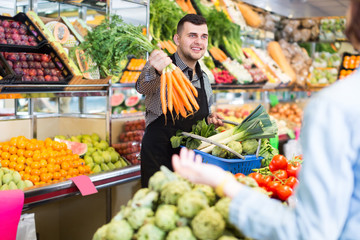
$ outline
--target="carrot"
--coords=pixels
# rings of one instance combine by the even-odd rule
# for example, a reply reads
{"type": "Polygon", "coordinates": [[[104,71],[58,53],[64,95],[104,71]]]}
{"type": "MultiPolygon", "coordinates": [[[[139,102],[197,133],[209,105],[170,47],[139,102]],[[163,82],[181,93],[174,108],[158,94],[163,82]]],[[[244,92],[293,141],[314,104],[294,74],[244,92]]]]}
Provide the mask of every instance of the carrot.
{"type": "Polygon", "coordinates": [[[196,89],[190,81],[191,80],[188,80],[184,73],[180,70],[181,69],[177,67],[177,68],[174,69],[175,72],[179,74],[182,78],[183,80],[186,84],[191,90],[194,96],[197,97],[198,97],[198,93],[196,89]]]}
{"type": "Polygon", "coordinates": [[[170,40],[166,41],[168,42],[169,46],[171,46],[172,51],[174,54],[177,50],[177,46],[170,40]]]}
{"type": "Polygon", "coordinates": [[[177,82],[185,94],[187,98],[190,102],[195,108],[197,111],[199,108],[199,106],[194,96],[190,90],[190,86],[189,88],[185,83],[185,82],[178,73],[174,71],[172,72],[174,77],[175,77],[174,82],[174,83],[177,82]]]}
{"type": "Polygon", "coordinates": [[[177,76],[177,73],[173,73],[173,76],[175,76],[173,83],[173,84],[175,88],[179,94],[181,100],[186,109],[191,112],[193,111],[192,107],[185,93],[179,84],[178,81],[175,80],[177,76]]]}
{"type": "Polygon", "coordinates": [[[167,109],[166,102],[166,74],[163,72],[161,76],[160,83],[160,94],[162,109],[162,111],[166,118],[167,109]]]}
{"type": "Polygon", "coordinates": [[[172,85],[173,81],[172,74],[170,72],[166,72],[167,91],[167,101],[168,99],[167,105],[168,103],[168,108],[171,114],[172,114],[173,108],[173,97],[172,99],[173,91],[173,83],[172,85]]]}
{"type": "Polygon", "coordinates": [[[175,88],[173,92],[174,98],[175,100],[179,110],[181,116],[185,118],[187,117],[187,114],[183,104],[181,104],[181,99],[176,89],[175,88]]]}

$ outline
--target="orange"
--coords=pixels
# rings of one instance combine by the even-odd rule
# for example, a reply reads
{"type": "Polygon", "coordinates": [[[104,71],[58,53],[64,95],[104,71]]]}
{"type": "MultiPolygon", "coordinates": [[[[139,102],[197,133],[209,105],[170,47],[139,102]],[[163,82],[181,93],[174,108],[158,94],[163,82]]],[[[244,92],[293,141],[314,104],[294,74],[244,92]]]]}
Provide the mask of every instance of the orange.
{"type": "Polygon", "coordinates": [[[1,160],[0,163],[1,161],[1,166],[4,167],[8,167],[10,163],[10,161],[8,160],[1,160]]]}
{"type": "Polygon", "coordinates": [[[39,176],[41,173],[39,169],[32,169],[30,174],[33,176],[34,175],[39,176]]]}
{"type": "Polygon", "coordinates": [[[60,144],[61,150],[65,150],[63,151],[66,152],[65,149],[66,151],[67,147],[66,143],[62,142],[60,144]]]}
{"type": "Polygon", "coordinates": [[[10,162],[8,167],[10,168],[8,169],[15,169],[15,168],[17,164],[16,162],[10,162]]]}
{"type": "Polygon", "coordinates": [[[67,162],[62,162],[61,164],[61,168],[65,170],[69,170],[70,166],[71,165],[67,162]]]}
{"type": "Polygon", "coordinates": [[[32,169],[31,168],[30,166],[26,166],[25,169],[25,173],[26,173],[30,174],[32,169]]]}
{"type": "Polygon", "coordinates": [[[62,177],[66,177],[67,175],[67,171],[63,169],[62,170],[61,168],[60,173],[62,177]]]}
{"type": "Polygon", "coordinates": [[[10,157],[10,161],[15,162],[17,162],[18,156],[16,155],[11,155],[10,157]]]}
{"type": "Polygon", "coordinates": [[[32,157],[33,161],[40,161],[41,157],[40,153],[35,153],[35,151],[32,157]]]}
{"type": "Polygon", "coordinates": [[[1,158],[5,160],[8,160],[10,157],[10,153],[8,152],[2,152],[1,154],[1,158]]]}
{"type": "Polygon", "coordinates": [[[47,173],[48,171],[49,170],[45,167],[41,167],[43,168],[40,168],[40,173],[47,173]]]}
{"type": "Polygon", "coordinates": [[[81,166],[78,167],[79,174],[84,174],[86,170],[85,171],[85,167],[81,166]]]}
{"type": "Polygon", "coordinates": [[[61,178],[61,173],[59,172],[54,172],[53,175],[53,179],[57,180],[61,178]]]}
{"type": "Polygon", "coordinates": [[[67,149],[65,150],[67,154],[72,154],[72,150],[71,149],[67,149]]]}
{"type": "Polygon", "coordinates": [[[19,173],[21,177],[21,179],[23,179],[25,172],[23,171],[19,171],[19,173]]]}
{"type": "Polygon", "coordinates": [[[21,149],[25,149],[26,147],[26,142],[22,140],[21,140],[17,142],[17,148],[21,149]]]}
{"type": "Polygon", "coordinates": [[[12,137],[10,140],[10,142],[9,142],[11,146],[16,146],[17,144],[18,139],[16,137],[12,137]]]}
{"type": "Polygon", "coordinates": [[[24,157],[28,158],[33,156],[33,151],[31,150],[25,150],[24,153],[24,157]]]}
{"type": "Polygon", "coordinates": [[[55,172],[60,171],[61,168],[59,164],[54,164],[54,170],[55,172]]]}
{"type": "Polygon", "coordinates": [[[26,150],[28,150],[32,151],[36,150],[36,148],[35,144],[34,144],[30,142],[26,143],[26,150]]]}
{"type": "Polygon", "coordinates": [[[30,178],[30,182],[31,181],[35,184],[39,182],[40,181],[40,177],[36,175],[32,175],[30,178]]]}
{"type": "Polygon", "coordinates": [[[34,169],[39,169],[40,167],[40,163],[38,162],[32,162],[31,164],[31,168],[34,169]]]}
{"type": "MultiPolygon", "coordinates": [[[[33,161],[33,159],[31,158],[27,158],[26,160],[25,158],[25,163],[27,166],[31,166],[31,164],[33,161]]],[[[18,159],[18,163],[20,160],[19,159],[24,157],[19,157],[18,159]]]]}
{"type": "Polygon", "coordinates": [[[73,174],[74,176],[78,176],[79,174],[79,170],[76,168],[73,169],[73,174]]]}
{"type": "Polygon", "coordinates": [[[48,158],[47,160],[48,164],[52,163],[50,164],[55,164],[57,161],[53,158],[48,158]]]}
{"type": "Polygon", "coordinates": [[[9,151],[10,154],[17,154],[17,148],[14,146],[10,146],[9,151]]]}
{"type": "Polygon", "coordinates": [[[19,172],[24,170],[25,168],[24,164],[20,163],[21,164],[16,164],[15,169],[15,170],[19,172]]]}
{"type": "Polygon", "coordinates": [[[45,146],[48,147],[52,147],[53,146],[53,142],[50,138],[46,138],[45,141],[45,146]]]}
{"type": "Polygon", "coordinates": [[[46,167],[47,163],[48,162],[44,159],[41,159],[40,162],[40,167],[46,167]]]}
{"type": "Polygon", "coordinates": [[[46,173],[42,173],[40,176],[40,180],[44,182],[47,182],[49,179],[49,175],[46,173]]]}
{"type": "Polygon", "coordinates": [[[49,163],[48,165],[47,163],[47,168],[48,172],[54,172],[55,170],[55,165],[51,163],[49,163]]]}
{"type": "Polygon", "coordinates": [[[49,158],[49,154],[48,151],[44,150],[46,151],[41,152],[41,158],[42,158],[46,160],[49,158]]]}
{"type": "Polygon", "coordinates": [[[4,152],[8,152],[10,147],[8,144],[4,144],[2,147],[2,151],[4,152]]]}
{"type": "Polygon", "coordinates": [[[31,175],[29,173],[25,173],[23,177],[23,180],[30,180],[31,175]]]}
{"type": "Polygon", "coordinates": [[[19,156],[23,156],[25,151],[23,150],[25,149],[17,149],[17,155],[19,156]]]}

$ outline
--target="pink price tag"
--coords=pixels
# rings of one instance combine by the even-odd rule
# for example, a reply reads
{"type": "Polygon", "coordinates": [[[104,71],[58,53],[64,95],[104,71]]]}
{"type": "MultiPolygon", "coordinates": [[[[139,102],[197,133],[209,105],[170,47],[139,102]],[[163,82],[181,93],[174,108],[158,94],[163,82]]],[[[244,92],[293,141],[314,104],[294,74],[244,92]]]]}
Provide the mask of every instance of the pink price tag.
{"type": "Polygon", "coordinates": [[[5,191],[0,191],[0,239],[5,240],[12,240],[16,239],[18,225],[23,207],[24,201],[24,192],[21,190],[7,190],[5,191]]]}
{"type": "Polygon", "coordinates": [[[81,192],[82,196],[84,196],[96,193],[98,192],[93,183],[88,176],[84,175],[80,175],[72,178],[69,178],[72,180],[79,190],[81,192]]]}

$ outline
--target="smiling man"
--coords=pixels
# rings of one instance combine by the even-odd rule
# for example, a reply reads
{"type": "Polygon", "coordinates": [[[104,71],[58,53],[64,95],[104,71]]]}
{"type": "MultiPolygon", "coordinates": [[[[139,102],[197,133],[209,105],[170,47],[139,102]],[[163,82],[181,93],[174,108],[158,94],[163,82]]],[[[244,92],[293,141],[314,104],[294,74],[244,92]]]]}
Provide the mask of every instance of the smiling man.
{"type": "MultiPolygon", "coordinates": [[[[218,126],[223,124],[219,116],[215,113],[210,113],[210,108],[213,103],[213,96],[211,87],[207,75],[202,71],[198,60],[204,55],[207,50],[208,42],[208,30],[205,18],[199,15],[193,14],[188,14],[181,19],[178,24],[176,33],[173,40],[177,46],[177,52],[169,58],[165,52],[159,50],[155,50],[150,54],[149,59],[136,83],[136,90],[140,93],[145,95],[145,99],[146,113],[145,117],[146,123],[146,128],[142,143],[141,152],[141,177],[142,187],[147,187],[149,178],[164,165],[172,170],[171,158],[174,153],[179,153],[179,149],[173,149],[171,145],[170,138],[179,130],[190,132],[193,124],[200,120],[206,118],[208,123],[212,123],[218,126]],[[160,96],[160,76],[164,68],[171,63],[172,62],[180,68],[198,91],[198,96],[196,99],[200,108],[195,114],[186,118],[179,117],[176,121],[171,121],[171,113],[167,113],[168,117],[162,114],[160,96]]],[[[173,113],[174,117],[177,114],[173,113]]]]}

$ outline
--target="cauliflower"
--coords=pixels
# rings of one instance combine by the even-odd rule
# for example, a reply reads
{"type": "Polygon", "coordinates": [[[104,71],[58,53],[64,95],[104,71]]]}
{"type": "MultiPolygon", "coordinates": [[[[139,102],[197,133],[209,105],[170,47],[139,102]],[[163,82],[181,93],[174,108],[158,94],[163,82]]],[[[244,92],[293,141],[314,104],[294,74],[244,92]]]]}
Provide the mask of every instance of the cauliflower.
{"type": "Polygon", "coordinates": [[[138,230],[137,235],[137,240],[164,240],[165,238],[165,232],[153,224],[149,223],[144,225],[138,230]]]}
{"type": "Polygon", "coordinates": [[[166,240],[196,240],[196,239],[191,230],[189,227],[179,227],[169,232],[167,236],[166,240]]]}
{"type": "Polygon", "coordinates": [[[165,184],[162,189],[160,198],[163,203],[168,204],[176,205],[179,198],[181,196],[186,192],[190,191],[191,189],[190,184],[184,181],[180,180],[176,181],[173,181],[165,184]]]}
{"type": "Polygon", "coordinates": [[[223,233],[225,229],[225,222],[220,213],[218,213],[212,206],[211,208],[207,208],[200,211],[193,219],[191,223],[194,235],[198,238],[202,240],[214,240],[220,237],[223,233]]]}
{"type": "MultiPolygon", "coordinates": [[[[238,141],[232,141],[228,143],[227,146],[231,149],[235,151],[240,154],[242,153],[242,146],[240,142],[238,141]]],[[[228,158],[232,159],[235,158],[239,158],[233,154],[229,152],[228,153],[228,158]]]]}
{"type": "Polygon", "coordinates": [[[134,232],[133,231],[133,230],[127,221],[123,220],[119,220],[121,221],[112,221],[107,225],[106,236],[106,240],[131,240],[134,232]]]}
{"type": "Polygon", "coordinates": [[[160,192],[164,184],[165,184],[170,181],[169,180],[166,176],[162,171],[157,171],[149,180],[149,189],[159,192],[160,192]]]}
{"type": "Polygon", "coordinates": [[[177,207],[173,205],[160,205],[155,214],[155,222],[156,226],[165,231],[169,231],[174,229],[175,228],[176,228],[177,221],[179,220],[179,216],[177,213],[177,207]]]}
{"type": "Polygon", "coordinates": [[[231,199],[227,197],[222,197],[215,205],[215,210],[221,214],[224,219],[228,222],[229,216],[229,207],[231,200],[231,199]]]}
{"type": "Polygon", "coordinates": [[[209,206],[213,206],[215,204],[216,200],[216,194],[213,188],[208,185],[201,184],[197,184],[194,186],[194,190],[202,192],[207,198],[209,206]]]}
{"type": "Polygon", "coordinates": [[[98,228],[94,235],[92,240],[106,240],[106,234],[108,225],[103,225],[102,227],[98,228]]]}
{"type": "Polygon", "coordinates": [[[222,158],[226,158],[228,153],[229,152],[224,149],[218,146],[215,146],[213,149],[211,154],[214,156],[222,158]]]}
{"type": "Polygon", "coordinates": [[[150,217],[154,216],[154,212],[149,208],[142,207],[140,208],[134,208],[130,214],[127,218],[128,222],[132,228],[136,230],[141,227],[146,219],[150,217]]]}
{"type": "Polygon", "coordinates": [[[257,140],[255,139],[248,139],[250,140],[246,140],[242,142],[242,146],[243,152],[245,152],[247,154],[254,154],[256,152],[258,145],[259,145],[257,140]]]}
{"type": "Polygon", "coordinates": [[[206,197],[202,192],[194,190],[192,190],[192,191],[184,193],[178,200],[178,209],[179,215],[185,217],[189,218],[193,218],[197,213],[203,209],[208,207],[208,201],[206,197]]]}

